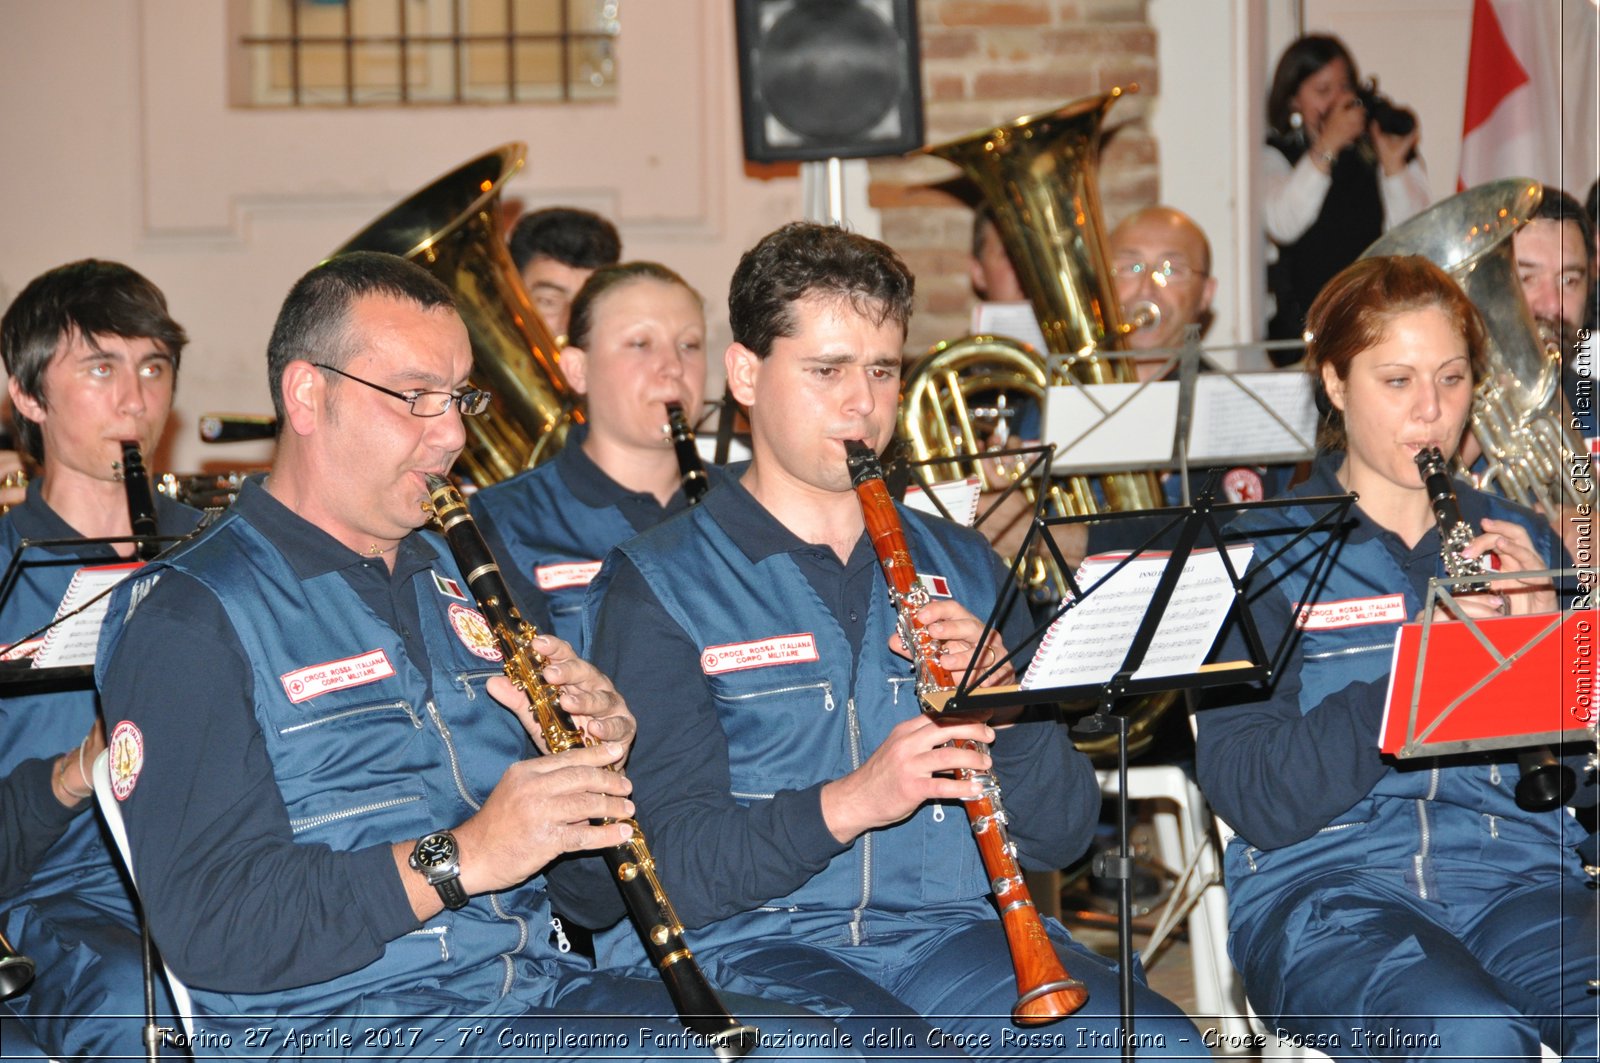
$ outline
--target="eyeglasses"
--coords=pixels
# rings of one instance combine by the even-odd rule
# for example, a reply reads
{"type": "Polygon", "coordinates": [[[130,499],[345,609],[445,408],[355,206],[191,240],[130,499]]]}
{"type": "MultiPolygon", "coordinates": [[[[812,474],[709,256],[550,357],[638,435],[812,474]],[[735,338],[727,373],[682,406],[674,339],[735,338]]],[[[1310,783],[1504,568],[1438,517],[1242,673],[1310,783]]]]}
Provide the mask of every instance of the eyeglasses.
{"type": "Polygon", "coordinates": [[[311,362],[314,367],[335,373],[405,402],[413,416],[427,418],[442,416],[455,406],[463,416],[479,416],[486,411],[492,397],[491,392],[471,388],[459,393],[424,390],[396,391],[356,376],[336,367],[322,363],[311,362]]]}
{"type": "Polygon", "coordinates": [[[1113,262],[1110,273],[1114,279],[1135,279],[1148,273],[1152,282],[1161,288],[1172,282],[1182,282],[1199,275],[1200,271],[1182,261],[1163,260],[1159,262],[1150,263],[1134,260],[1119,260],[1113,262]]]}

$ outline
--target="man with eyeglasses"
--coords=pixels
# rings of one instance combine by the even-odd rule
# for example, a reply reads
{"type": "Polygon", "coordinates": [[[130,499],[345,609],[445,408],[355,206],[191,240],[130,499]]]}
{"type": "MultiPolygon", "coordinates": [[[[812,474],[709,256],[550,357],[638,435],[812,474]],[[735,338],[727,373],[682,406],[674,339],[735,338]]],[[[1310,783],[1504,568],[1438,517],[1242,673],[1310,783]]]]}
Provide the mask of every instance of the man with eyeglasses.
{"type": "MultiPolygon", "coordinates": [[[[601,862],[556,859],[624,841],[631,783],[618,770],[634,738],[634,720],[610,682],[553,637],[534,640],[564,707],[599,744],[538,757],[528,703],[502,675],[500,651],[441,538],[424,531],[427,475],[445,475],[466,440],[461,416],[483,412],[488,396],[468,386],[472,348],[448,290],[419,267],[393,256],[359,252],[330,260],[300,279],[286,298],[267,351],[279,432],[276,461],[264,485],[250,484],[208,535],[132,580],[113,598],[99,657],[115,793],[122,806],[148,923],[169,967],[194,993],[197,1033],[240,1054],[497,1054],[513,1046],[622,1059],[703,1054],[691,1041],[641,1044],[640,1025],[676,1027],[660,982],[601,976],[563,953],[547,925],[553,897],[565,912],[614,911],[615,898],[601,862]],[[563,1017],[574,1018],[583,1039],[564,1038],[563,1017]]],[[[808,1017],[770,1023],[824,1037],[832,1028],[808,1017]]],[[[772,1005],[729,999],[731,1008],[771,1015],[772,1005]]]]}
{"type": "MultiPolygon", "coordinates": [[[[1132,320],[1142,303],[1154,306],[1160,315],[1158,323],[1135,331],[1127,337],[1126,348],[1136,352],[1179,348],[1189,325],[1199,326],[1202,332],[1209,323],[1210,305],[1216,289],[1216,279],[1210,275],[1210,246],[1205,234],[1191,217],[1172,207],[1157,205],[1138,210],[1114,227],[1109,237],[1113,280],[1124,320],[1132,320]]],[[[1141,358],[1135,355],[1141,381],[1148,378],[1158,370],[1165,357],[1141,358]]]]}

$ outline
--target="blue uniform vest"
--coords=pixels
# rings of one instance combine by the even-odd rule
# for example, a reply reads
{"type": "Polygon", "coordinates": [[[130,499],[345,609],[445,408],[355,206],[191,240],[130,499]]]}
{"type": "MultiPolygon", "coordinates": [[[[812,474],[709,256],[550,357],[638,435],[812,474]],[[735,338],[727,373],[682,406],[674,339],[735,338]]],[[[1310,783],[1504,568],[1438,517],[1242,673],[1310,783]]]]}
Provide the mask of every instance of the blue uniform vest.
{"type": "MultiPolygon", "coordinates": [[[[859,660],[838,623],[788,553],[775,553],[754,565],[704,508],[680,516],[618,548],[635,564],[668,613],[702,651],[702,661],[727,743],[733,799],[747,805],[850,773],[885,740],[891,727],[919,712],[911,663],[886,648],[895,621],[887,590],[872,595],[859,660]]],[[[975,911],[988,911],[988,887],[964,812],[957,803],[927,805],[906,822],[864,834],[797,890],[762,907],[694,931],[697,949],[784,931],[794,918],[824,934],[833,929],[855,941],[864,912],[913,912],[935,906],[971,902],[975,911]]],[[[956,601],[989,602],[997,597],[990,550],[978,534],[897,506],[921,576],[944,575],[956,601]]],[[[591,587],[591,603],[598,602],[609,578],[609,568],[591,587]]]]}
{"type": "MultiPolygon", "coordinates": [[[[119,916],[127,927],[137,927],[131,902],[101,832],[97,816],[91,813],[78,815],[27,884],[14,896],[0,899],[0,909],[40,896],[57,894],[94,895],[96,903],[119,916]]],[[[88,733],[98,713],[98,696],[87,680],[85,689],[0,697],[0,776],[9,772],[24,760],[57,756],[79,744],[88,733]]],[[[51,621],[75,573],[82,567],[128,563],[103,546],[94,546],[76,554],[31,547],[24,556],[26,566],[0,608],[0,646],[8,646],[51,621]]],[[[9,563],[22,539],[40,539],[36,531],[18,529],[19,518],[57,522],[35,490],[26,501],[0,521],[0,565],[9,563]]],[[[198,511],[163,500],[158,511],[162,535],[188,533],[200,519],[198,511]]]]}
{"type": "MultiPolygon", "coordinates": [[[[1518,774],[1513,750],[1480,761],[1444,763],[1431,757],[1394,762],[1366,796],[1328,826],[1300,842],[1265,852],[1233,837],[1225,861],[1236,948],[1256,919],[1282,906],[1285,894],[1315,888],[1318,874],[1357,867],[1402,876],[1406,888],[1424,900],[1432,894],[1440,863],[1465,854],[1474,859],[1490,838],[1527,844],[1495,846],[1496,861],[1527,858],[1527,867],[1503,867],[1507,875],[1550,871],[1550,854],[1576,842],[1581,832],[1564,810],[1535,815],[1518,809],[1513,796],[1518,774]]],[[[1355,682],[1379,680],[1389,672],[1395,635],[1401,623],[1419,614],[1424,604],[1382,540],[1343,541],[1317,606],[1354,602],[1392,621],[1304,629],[1295,658],[1301,679],[1300,712],[1315,712],[1326,697],[1355,682]]],[[[1460,497],[1477,496],[1494,519],[1517,521],[1529,530],[1536,550],[1547,559],[1560,554],[1546,522],[1495,496],[1482,494],[1458,481],[1455,485],[1460,497]]],[[[1233,530],[1258,537],[1257,556],[1283,545],[1283,537],[1264,534],[1271,528],[1305,528],[1313,518],[1307,510],[1297,507],[1249,515],[1235,523],[1233,530]]],[[[1309,541],[1295,545],[1269,567],[1275,577],[1294,570],[1280,585],[1290,594],[1304,586],[1303,563],[1318,545],[1309,541]]]]}
{"type": "Polygon", "coordinates": [[[476,493],[470,502],[473,513],[490,518],[511,556],[498,559],[503,569],[513,569],[543,594],[555,635],[571,644],[579,655],[583,656],[583,602],[588,585],[608,550],[634,536],[634,528],[615,506],[593,507],[578,499],[563,480],[558,461],[552,461],[476,493]]]}
{"type": "MultiPolygon", "coordinates": [[[[427,676],[407,657],[401,636],[371,613],[336,570],[302,580],[269,540],[236,513],[165,565],[197,579],[218,596],[254,668],[254,710],[297,843],[348,851],[422,835],[470,818],[495,786],[507,765],[530,754],[530,743],[513,717],[485,694],[484,685],[502,666],[472,651],[489,634],[470,603],[441,588],[426,569],[412,578],[431,666],[427,676]]],[[[391,942],[380,960],[333,980],[302,988],[256,995],[194,991],[198,1009],[216,1015],[359,1011],[359,996],[395,994],[425,983],[485,1004],[510,991],[529,958],[542,965],[556,962],[541,930],[550,917],[541,878],[510,890],[474,896],[461,911],[442,911],[419,930],[391,942]]],[[[159,568],[115,595],[99,655],[107,661],[142,587],[161,573],[159,568]]],[[[460,587],[466,585],[440,538],[422,532],[439,555],[434,569],[460,587]]]]}

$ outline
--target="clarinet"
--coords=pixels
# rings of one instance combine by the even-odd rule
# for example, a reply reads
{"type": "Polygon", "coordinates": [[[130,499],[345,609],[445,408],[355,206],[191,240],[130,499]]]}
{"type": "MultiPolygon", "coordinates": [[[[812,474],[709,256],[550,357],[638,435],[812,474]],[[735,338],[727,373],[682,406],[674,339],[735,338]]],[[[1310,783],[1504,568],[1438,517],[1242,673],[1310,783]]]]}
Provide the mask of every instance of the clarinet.
{"type": "MultiPolygon", "coordinates": [[[[1012,1010],[1012,1019],[1021,1026],[1052,1022],[1079,1010],[1088,999],[1087,989],[1065,970],[1048,937],[1016,857],[1016,848],[1005,830],[1009,818],[1001,802],[1000,786],[992,773],[962,769],[958,777],[980,781],[981,795],[962,801],[999,909],[1020,996],[1012,1010]]],[[[916,613],[931,599],[919,581],[900,522],[875,453],[863,443],[846,440],[847,461],[871,541],[888,582],[898,630],[916,665],[916,693],[924,705],[956,686],[952,675],[938,663],[938,647],[916,613]]],[[[980,748],[976,742],[961,742],[962,748],[980,748]]]]}
{"type": "Polygon", "coordinates": [[[144,467],[138,441],[123,441],[122,446],[121,478],[125,489],[132,533],[139,538],[135,545],[136,556],[142,560],[151,560],[161,552],[161,544],[154,539],[159,533],[152,490],[144,467]]]}
{"type": "Polygon", "coordinates": [[[35,968],[34,962],[30,958],[15,951],[1,932],[0,934],[0,1000],[7,999],[23,991],[33,980],[35,968]]]}
{"type": "MultiPolygon", "coordinates": [[[[1454,577],[1480,575],[1494,570],[1483,555],[1473,559],[1464,556],[1464,549],[1477,535],[1476,529],[1462,516],[1443,455],[1438,448],[1425,448],[1417,454],[1415,460],[1422,478],[1441,538],[1441,557],[1447,576],[1454,577]]],[[[1575,772],[1559,761],[1548,746],[1522,750],[1517,757],[1520,775],[1514,791],[1517,806],[1528,812],[1546,812],[1565,804],[1573,795],[1576,785],[1575,772]]]]}
{"type": "Polygon", "coordinates": [[[704,466],[695,443],[695,436],[687,420],[682,404],[674,401],[665,403],[669,421],[666,429],[674,446],[686,498],[690,506],[698,504],[704,497],[710,486],[704,466]]]}
{"type": "MultiPolygon", "coordinates": [[[[647,954],[663,980],[683,1025],[708,1043],[719,1060],[737,1060],[757,1047],[760,1030],[731,1017],[683,941],[683,929],[657,876],[656,865],[637,824],[630,820],[632,839],[600,854],[611,871],[630,915],[641,934],[647,954]]],[[[539,632],[519,614],[495,561],[457,488],[442,477],[427,476],[432,508],[448,544],[494,634],[504,658],[505,674],[527,696],[548,748],[555,753],[592,743],[560,706],[558,690],[541,677],[547,660],[530,645],[539,632]]]]}

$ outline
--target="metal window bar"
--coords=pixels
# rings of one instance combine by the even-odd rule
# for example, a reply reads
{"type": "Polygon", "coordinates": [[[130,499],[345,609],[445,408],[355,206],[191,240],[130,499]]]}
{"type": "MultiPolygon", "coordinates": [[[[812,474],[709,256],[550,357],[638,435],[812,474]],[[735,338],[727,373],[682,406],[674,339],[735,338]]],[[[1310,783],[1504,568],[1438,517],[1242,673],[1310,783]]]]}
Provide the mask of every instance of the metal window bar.
{"type": "Polygon", "coordinates": [[[461,0],[451,0],[451,29],[449,33],[411,32],[405,0],[397,0],[398,32],[390,34],[357,34],[352,3],[342,4],[343,33],[337,36],[303,33],[299,0],[288,0],[288,32],[284,34],[245,34],[238,42],[252,52],[287,49],[289,69],[289,106],[306,106],[306,45],[335,43],[341,47],[342,91],[345,106],[359,106],[357,90],[363,87],[357,74],[356,45],[395,45],[399,64],[397,95],[402,106],[413,101],[407,64],[416,46],[449,44],[452,58],[450,102],[466,103],[466,45],[498,42],[505,50],[507,75],[505,90],[505,102],[517,102],[518,74],[517,45],[543,42],[555,43],[559,48],[559,100],[569,103],[574,97],[572,79],[574,47],[583,42],[606,42],[614,39],[614,34],[594,31],[574,31],[570,0],[563,0],[558,8],[559,28],[556,33],[519,31],[515,24],[515,0],[506,0],[506,29],[499,33],[472,33],[465,30],[461,0]]]}

